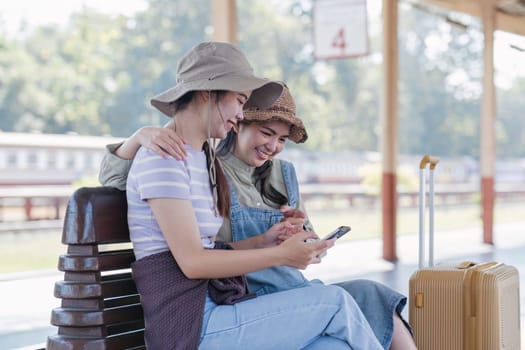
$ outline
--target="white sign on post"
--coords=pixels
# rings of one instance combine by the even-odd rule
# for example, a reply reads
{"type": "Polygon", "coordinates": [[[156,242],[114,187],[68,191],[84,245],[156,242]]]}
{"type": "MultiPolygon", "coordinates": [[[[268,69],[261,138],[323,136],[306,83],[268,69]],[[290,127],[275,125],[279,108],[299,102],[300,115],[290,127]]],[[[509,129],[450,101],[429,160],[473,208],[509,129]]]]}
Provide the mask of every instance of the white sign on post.
{"type": "Polygon", "coordinates": [[[368,53],[368,41],[366,0],[316,0],[314,4],[313,20],[314,26],[314,54],[316,59],[323,59],[344,58],[365,55],[368,53]]]}

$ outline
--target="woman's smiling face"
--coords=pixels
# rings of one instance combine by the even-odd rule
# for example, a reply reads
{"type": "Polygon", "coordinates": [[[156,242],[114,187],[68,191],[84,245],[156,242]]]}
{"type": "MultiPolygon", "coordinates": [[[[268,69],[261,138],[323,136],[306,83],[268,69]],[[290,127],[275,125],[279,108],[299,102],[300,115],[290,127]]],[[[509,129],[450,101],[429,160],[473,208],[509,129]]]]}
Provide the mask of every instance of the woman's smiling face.
{"type": "Polygon", "coordinates": [[[237,140],[233,152],[235,156],[247,164],[254,167],[258,167],[268,160],[273,158],[283,150],[290,133],[290,125],[278,120],[269,120],[271,121],[246,123],[240,122],[238,125],[237,140]]]}

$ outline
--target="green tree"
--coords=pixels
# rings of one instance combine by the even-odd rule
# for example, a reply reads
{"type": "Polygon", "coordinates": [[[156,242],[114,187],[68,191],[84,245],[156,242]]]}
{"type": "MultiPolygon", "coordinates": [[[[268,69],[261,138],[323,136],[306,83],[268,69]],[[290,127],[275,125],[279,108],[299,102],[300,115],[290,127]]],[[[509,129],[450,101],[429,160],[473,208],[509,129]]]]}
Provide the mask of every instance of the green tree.
{"type": "Polygon", "coordinates": [[[161,125],[168,120],[156,110],[151,107],[149,101],[153,95],[171,87],[175,84],[176,65],[181,56],[197,43],[206,40],[210,40],[209,32],[210,14],[210,1],[204,0],[190,1],[150,0],[148,9],[128,21],[122,32],[122,41],[126,44],[123,48],[122,57],[113,67],[112,76],[118,79],[117,88],[102,109],[102,114],[106,117],[112,134],[118,136],[128,136],[139,127],[147,124],[156,125],[161,125]]]}
{"type": "Polygon", "coordinates": [[[99,107],[109,93],[108,74],[114,58],[118,53],[118,22],[106,16],[88,11],[74,16],[64,31],[53,27],[40,27],[24,40],[12,41],[6,49],[1,52],[0,59],[6,72],[2,77],[3,82],[0,87],[2,124],[3,129],[9,131],[28,131],[33,130],[51,133],[61,133],[72,131],[84,134],[97,134],[106,133],[110,131],[104,124],[100,114],[99,107]]]}
{"type": "Polygon", "coordinates": [[[416,154],[430,153],[445,156],[450,156],[463,154],[474,156],[478,155],[480,88],[480,65],[471,63],[481,61],[480,38],[476,29],[460,33],[449,25],[439,16],[410,8],[401,12],[400,44],[399,149],[401,153],[416,154]],[[462,76],[461,84],[454,84],[454,76],[462,76]]]}
{"type": "MultiPolygon", "coordinates": [[[[144,124],[160,125],[168,120],[149,105],[152,96],[174,85],[177,60],[197,42],[212,39],[209,0],[182,1],[164,0],[148,0],[148,8],[130,17],[110,16],[88,9],[75,14],[64,28],[48,26],[29,31],[14,39],[8,38],[0,27],[0,129],[7,131],[77,132],[81,134],[127,136],[144,124]]],[[[364,57],[334,60],[315,60],[313,56],[312,0],[237,1],[239,45],[246,53],[258,73],[272,79],[284,80],[290,87],[296,101],[298,115],[303,118],[310,135],[309,141],[299,148],[320,151],[358,151],[377,150],[380,142],[380,113],[382,86],[381,30],[370,33],[370,53],[364,57]]],[[[447,24],[441,16],[416,9],[403,3],[400,7],[399,84],[399,151],[406,154],[432,153],[444,156],[468,155],[476,157],[479,152],[479,128],[481,95],[482,35],[477,21],[469,16],[462,19],[468,26],[468,30],[460,30],[447,24]]],[[[498,115],[496,127],[499,154],[518,156],[525,155],[524,135],[522,119],[524,82],[516,79],[515,84],[507,90],[498,91],[498,115]]],[[[380,18],[369,19],[377,23],[380,18]]]]}
{"type": "Polygon", "coordinates": [[[513,85],[510,89],[500,91],[498,95],[498,114],[496,120],[497,154],[499,158],[504,158],[523,157],[525,154],[525,120],[524,116],[525,104],[523,97],[525,89],[525,78],[516,79],[513,85]]]}

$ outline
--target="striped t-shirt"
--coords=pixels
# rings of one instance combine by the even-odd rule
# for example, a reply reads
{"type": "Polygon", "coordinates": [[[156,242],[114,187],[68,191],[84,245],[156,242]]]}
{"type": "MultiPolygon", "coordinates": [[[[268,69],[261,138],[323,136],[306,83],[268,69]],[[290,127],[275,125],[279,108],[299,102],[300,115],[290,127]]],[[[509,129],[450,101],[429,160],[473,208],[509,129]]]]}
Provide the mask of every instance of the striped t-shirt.
{"type": "Polygon", "coordinates": [[[222,217],[215,215],[206,162],[206,154],[202,151],[196,151],[186,145],[188,156],[184,161],[178,161],[171,157],[164,159],[154,152],[141,147],[136,155],[130,170],[127,182],[128,224],[136,258],[140,259],[149,255],[165,251],[169,249],[163,234],[146,199],[159,198],[174,198],[191,200],[199,228],[201,241],[204,247],[211,249],[214,245],[213,239],[222,223],[222,217]]]}

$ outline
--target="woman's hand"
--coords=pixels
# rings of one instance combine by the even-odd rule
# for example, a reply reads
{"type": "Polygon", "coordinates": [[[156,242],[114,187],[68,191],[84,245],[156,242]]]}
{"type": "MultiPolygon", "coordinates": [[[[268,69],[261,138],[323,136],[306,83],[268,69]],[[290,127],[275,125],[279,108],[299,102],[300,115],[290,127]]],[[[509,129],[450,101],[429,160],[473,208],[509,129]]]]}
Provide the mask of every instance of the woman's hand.
{"type": "Polygon", "coordinates": [[[147,126],[140,129],[131,137],[135,138],[140,145],[154,151],[164,158],[171,156],[178,160],[182,160],[186,158],[187,154],[184,144],[185,143],[175,131],[171,128],[163,128],[147,126]]]}
{"type": "Polygon", "coordinates": [[[312,242],[306,242],[306,240],[310,238],[315,239],[318,237],[312,232],[300,231],[285,241],[281,243],[279,247],[283,255],[285,265],[301,269],[305,269],[309,264],[318,263],[321,261],[321,256],[323,256],[327,249],[331,248],[335,243],[336,238],[329,240],[319,240],[312,242]]]}
{"type": "Polygon", "coordinates": [[[284,217],[281,221],[289,222],[291,225],[302,227],[304,224],[306,220],[306,216],[305,212],[299,209],[290,207],[285,205],[281,207],[279,211],[284,215],[284,217]]]}
{"type": "Polygon", "coordinates": [[[260,239],[258,247],[261,248],[269,247],[278,245],[298,232],[302,231],[302,227],[292,225],[292,224],[286,221],[281,221],[268,229],[267,231],[260,235],[260,239]]]}

